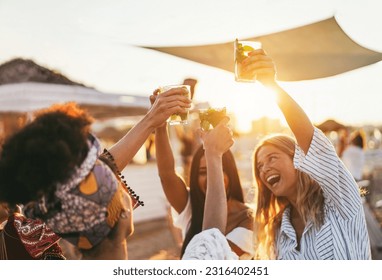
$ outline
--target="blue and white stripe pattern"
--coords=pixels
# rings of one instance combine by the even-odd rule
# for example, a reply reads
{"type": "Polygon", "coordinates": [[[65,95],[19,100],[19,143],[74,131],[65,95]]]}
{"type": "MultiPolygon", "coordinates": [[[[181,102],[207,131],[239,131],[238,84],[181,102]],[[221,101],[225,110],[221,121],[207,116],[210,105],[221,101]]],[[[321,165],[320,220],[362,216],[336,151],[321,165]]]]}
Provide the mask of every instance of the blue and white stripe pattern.
{"type": "Polygon", "coordinates": [[[321,131],[315,128],[314,135],[307,156],[297,144],[294,159],[294,164],[296,168],[308,174],[319,183],[323,191],[325,203],[324,208],[325,213],[324,224],[318,229],[309,221],[305,227],[300,242],[300,251],[296,249],[297,244],[296,233],[290,222],[290,207],[284,211],[281,226],[277,236],[277,259],[298,260],[307,259],[324,260],[322,259],[335,260],[344,260],[351,259],[358,260],[371,259],[370,244],[361,200],[358,187],[352,176],[338,157],[332,144],[321,131]]]}

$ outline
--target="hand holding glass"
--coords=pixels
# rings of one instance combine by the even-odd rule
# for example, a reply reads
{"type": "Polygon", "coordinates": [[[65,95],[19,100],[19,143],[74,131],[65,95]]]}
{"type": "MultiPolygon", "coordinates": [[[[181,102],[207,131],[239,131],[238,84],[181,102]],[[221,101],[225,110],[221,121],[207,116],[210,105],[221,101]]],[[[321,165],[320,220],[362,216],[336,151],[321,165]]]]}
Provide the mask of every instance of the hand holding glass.
{"type": "Polygon", "coordinates": [[[261,42],[249,41],[239,41],[237,38],[234,43],[234,49],[235,77],[235,81],[240,82],[255,82],[256,80],[256,74],[247,73],[243,70],[242,61],[247,58],[249,53],[255,50],[263,48],[262,47],[261,42]]]}
{"type": "MultiPolygon", "coordinates": [[[[188,123],[189,110],[190,109],[186,108],[188,110],[184,113],[179,113],[171,115],[167,121],[169,125],[184,125],[188,123]]],[[[162,92],[168,91],[172,89],[186,89],[186,91],[183,90],[183,95],[189,98],[190,98],[191,94],[190,93],[190,86],[188,85],[166,85],[168,86],[163,86],[159,88],[159,93],[164,93],[162,92]]]]}

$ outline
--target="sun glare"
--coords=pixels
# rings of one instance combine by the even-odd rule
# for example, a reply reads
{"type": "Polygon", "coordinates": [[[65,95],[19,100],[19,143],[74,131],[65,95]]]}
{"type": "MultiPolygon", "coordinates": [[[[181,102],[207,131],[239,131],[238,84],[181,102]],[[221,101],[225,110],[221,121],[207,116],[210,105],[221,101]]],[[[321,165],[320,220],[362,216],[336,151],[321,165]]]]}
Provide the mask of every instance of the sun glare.
{"type": "Polygon", "coordinates": [[[253,122],[260,119],[266,118],[278,121],[283,123],[283,117],[276,103],[275,93],[263,86],[259,82],[251,83],[235,82],[234,77],[232,73],[217,73],[215,71],[213,76],[208,73],[204,73],[203,78],[197,87],[195,97],[198,102],[208,102],[209,106],[219,108],[226,107],[227,114],[231,116],[231,123],[235,130],[241,133],[247,133],[251,131],[253,127],[253,122]],[[215,83],[210,83],[210,81],[220,81],[215,83]]]}
{"type": "Polygon", "coordinates": [[[252,121],[265,117],[273,119],[280,119],[280,113],[275,101],[275,97],[274,93],[257,84],[239,84],[235,95],[228,97],[226,101],[227,105],[227,111],[234,115],[235,128],[238,132],[245,133],[249,132],[252,128],[252,121]]]}

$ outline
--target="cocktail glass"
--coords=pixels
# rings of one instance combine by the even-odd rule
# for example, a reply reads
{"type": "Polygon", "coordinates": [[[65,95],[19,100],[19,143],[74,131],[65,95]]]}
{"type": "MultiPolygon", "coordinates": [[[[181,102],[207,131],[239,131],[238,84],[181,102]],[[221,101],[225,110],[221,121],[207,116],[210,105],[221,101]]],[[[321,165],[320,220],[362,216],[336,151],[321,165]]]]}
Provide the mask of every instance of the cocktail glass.
{"type": "MultiPolygon", "coordinates": [[[[184,113],[177,113],[170,116],[167,121],[169,125],[183,125],[188,124],[189,109],[187,107],[187,111],[184,113]]],[[[190,86],[188,85],[167,85],[159,88],[160,92],[161,93],[162,93],[171,89],[178,88],[182,88],[187,90],[183,95],[189,98],[190,98],[191,94],[190,93],[190,86]]]]}
{"type": "Polygon", "coordinates": [[[216,126],[226,115],[226,108],[224,107],[222,108],[218,108],[200,109],[199,112],[200,126],[202,130],[207,131],[216,126]]]}
{"type": "Polygon", "coordinates": [[[236,39],[234,43],[234,58],[235,70],[234,68],[235,74],[235,81],[240,82],[255,82],[256,80],[256,74],[247,73],[243,70],[242,61],[247,58],[249,53],[257,49],[261,49],[263,47],[262,46],[261,42],[253,41],[241,41],[237,39],[236,39]]]}

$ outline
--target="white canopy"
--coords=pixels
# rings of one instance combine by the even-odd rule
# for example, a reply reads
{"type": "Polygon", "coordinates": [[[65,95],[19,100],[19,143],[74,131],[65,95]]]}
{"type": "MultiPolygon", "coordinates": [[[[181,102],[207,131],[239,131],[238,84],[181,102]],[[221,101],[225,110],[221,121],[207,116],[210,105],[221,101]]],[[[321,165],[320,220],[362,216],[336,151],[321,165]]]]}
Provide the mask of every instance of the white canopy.
{"type": "Polygon", "coordinates": [[[53,104],[58,103],[75,102],[89,110],[92,116],[99,118],[122,116],[128,116],[141,115],[145,113],[149,107],[149,102],[148,97],[116,94],[108,94],[100,92],[96,90],[79,86],[51,84],[37,83],[19,83],[15,84],[0,85],[0,113],[16,112],[21,113],[29,112],[48,107],[53,104]]]}
{"type": "MultiPolygon", "coordinates": [[[[150,47],[213,44],[227,42],[237,37],[244,38],[260,36],[302,26],[334,17],[343,31],[359,45],[373,51],[382,52],[382,39],[380,28],[382,21],[380,14],[382,2],[378,0],[211,0],[164,0],[160,1],[150,0],[133,1],[73,0],[62,1],[56,0],[1,0],[0,5],[0,64],[15,57],[30,58],[41,65],[58,70],[71,79],[105,92],[123,93],[136,92],[147,97],[158,85],[179,83],[187,76],[197,78],[199,82],[195,97],[201,101],[208,101],[213,105],[220,103],[231,105],[231,95],[239,91],[240,85],[235,84],[231,74],[217,69],[176,57],[140,47],[145,45],[150,47]]],[[[303,90],[305,95],[311,96],[310,90],[316,91],[324,87],[333,104],[341,104],[345,95],[358,97],[357,106],[367,108],[371,98],[375,105],[382,101],[375,93],[382,92],[382,88],[369,86],[368,81],[380,80],[381,63],[356,70],[352,73],[313,81],[303,90]],[[350,74],[357,83],[355,87],[349,87],[347,78],[350,74]],[[367,81],[361,81],[363,69],[367,72],[367,81]],[[329,84],[335,84],[335,89],[330,88],[329,84]]],[[[339,106],[334,110],[321,115],[313,121],[319,122],[326,117],[336,118],[343,122],[353,121],[359,112],[347,111],[348,106],[339,106]]],[[[382,121],[382,114],[376,113],[370,118],[372,109],[369,108],[367,121],[382,121]]],[[[305,82],[294,82],[287,85],[291,88],[300,88],[305,82]]],[[[247,104],[259,101],[248,99],[246,104],[239,104],[247,110],[247,104]]],[[[320,97],[317,93],[315,100],[321,104],[320,97]]],[[[240,111],[238,104],[233,110],[240,111]]],[[[374,82],[375,86],[380,86],[380,82],[374,82]]],[[[252,107],[253,114],[259,112],[252,107]]],[[[263,104],[257,107],[262,110],[263,104]]]]}

